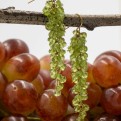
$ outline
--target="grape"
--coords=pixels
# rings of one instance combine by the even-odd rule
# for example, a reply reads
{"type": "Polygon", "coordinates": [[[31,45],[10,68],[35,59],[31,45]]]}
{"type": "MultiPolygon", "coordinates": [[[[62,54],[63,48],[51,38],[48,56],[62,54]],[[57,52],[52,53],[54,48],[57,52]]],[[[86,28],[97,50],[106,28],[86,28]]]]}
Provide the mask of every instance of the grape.
{"type": "Polygon", "coordinates": [[[5,117],[0,121],[28,121],[27,118],[26,118],[22,116],[7,116],[9,117],[5,117]]]}
{"type": "Polygon", "coordinates": [[[0,71],[1,69],[2,68],[4,63],[5,63],[4,60],[5,62],[6,53],[5,48],[3,44],[3,43],[0,42],[0,71]]]}
{"type": "Polygon", "coordinates": [[[40,70],[39,74],[40,74],[43,79],[44,85],[45,85],[45,89],[47,89],[52,80],[53,80],[50,75],[50,71],[48,70],[40,70]]]}
{"type": "Polygon", "coordinates": [[[115,115],[121,115],[121,85],[114,87],[105,89],[103,92],[101,99],[101,104],[103,108],[104,108],[107,113],[115,115]]]}
{"type": "MultiPolygon", "coordinates": [[[[89,85],[87,91],[88,95],[88,99],[83,102],[87,104],[88,104],[90,108],[92,108],[99,104],[101,98],[102,92],[101,88],[95,83],[92,83],[88,82],[89,85]]],[[[68,100],[69,104],[73,107],[72,100],[74,99],[75,95],[72,91],[72,87],[69,91],[68,100]]]]}
{"type": "Polygon", "coordinates": [[[92,108],[88,111],[88,115],[91,120],[94,119],[102,114],[106,113],[103,108],[104,107],[100,106],[100,104],[92,108]]]}
{"type": "Polygon", "coordinates": [[[75,95],[72,91],[72,88],[70,88],[69,93],[67,98],[69,103],[72,107],[74,107],[72,101],[74,99],[75,95]]]}
{"type": "Polygon", "coordinates": [[[38,96],[34,86],[30,83],[22,80],[15,80],[15,81],[7,85],[6,89],[5,90],[2,98],[4,106],[13,114],[18,114],[27,115],[31,113],[35,110],[36,103],[38,96]]]}
{"type": "Polygon", "coordinates": [[[40,65],[42,70],[50,70],[50,64],[51,60],[50,55],[46,55],[40,58],[40,65]]]}
{"type": "Polygon", "coordinates": [[[97,56],[95,60],[96,61],[99,59],[101,59],[99,58],[105,55],[107,55],[112,56],[116,58],[121,62],[121,52],[117,50],[108,50],[110,51],[106,51],[97,56]]]}
{"type": "Polygon", "coordinates": [[[95,119],[93,120],[96,121],[119,121],[121,120],[117,117],[112,115],[106,114],[102,114],[104,115],[99,116],[95,119]]]}
{"type": "Polygon", "coordinates": [[[67,115],[74,113],[75,113],[75,111],[73,107],[69,104],[68,103],[68,108],[66,114],[67,115]]]}
{"type": "Polygon", "coordinates": [[[69,64],[71,67],[71,61],[69,59],[65,59],[64,62],[65,64],[69,64]]]}
{"type": "Polygon", "coordinates": [[[102,87],[107,88],[109,87],[118,85],[119,81],[120,83],[121,77],[121,64],[119,60],[112,56],[106,55],[105,55],[101,57],[95,61],[94,60],[93,72],[93,76],[97,83],[102,87]]]}
{"type": "MultiPolygon", "coordinates": [[[[97,56],[98,57],[94,60],[96,61],[101,58],[103,57],[101,56],[106,56],[106,55],[108,56],[112,56],[119,60],[121,63],[121,52],[117,50],[108,50],[110,51],[106,51],[97,56]]],[[[120,81],[121,83],[121,80],[120,81]]]]}
{"type": "Polygon", "coordinates": [[[7,84],[7,80],[3,74],[1,72],[0,75],[0,100],[4,92],[5,88],[7,84]]]}
{"type": "Polygon", "coordinates": [[[90,82],[95,83],[95,79],[94,81],[92,70],[93,70],[93,65],[92,64],[88,62],[88,71],[87,69],[88,74],[87,81],[90,82]]]}
{"type": "Polygon", "coordinates": [[[41,97],[40,96],[37,102],[37,112],[40,117],[45,121],[61,121],[62,118],[65,114],[67,110],[68,104],[66,99],[63,95],[57,96],[55,96],[55,90],[53,89],[47,89],[49,90],[45,90],[41,97]]]}
{"type": "MultiPolygon", "coordinates": [[[[72,83],[72,78],[71,78],[71,68],[72,68],[71,62],[70,62],[71,61],[66,59],[64,62],[66,64],[67,67],[66,67],[66,69],[64,70],[63,75],[67,77],[67,81],[69,81],[70,82],[70,84],[67,84],[67,85],[71,85],[69,86],[70,88],[73,87],[74,84],[72,83]],[[67,74],[66,74],[66,71],[67,71],[67,74]]],[[[87,77],[87,80],[88,82],[92,82],[95,83],[95,80],[94,81],[93,74],[92,75],[93,65],[91,63],[88,62],[87,64],[88,64],[88,70],[87,71],[88,72],[88,77],[87,77]]],[[[65,82],[68,83],[68,82],[65,82]]],[[[66,84],[65,85],[66,85],[66,84]]]]}
{"type": "Polygon", "coordinates": [[[90,109],[98,105],[100,101],[102,94],[102,90],[100,86],[95,83],[89,83],[89,85],[87,91],[88,95],[88,99],[85,101],[84,102],[89,105],[90,109]]]}
{"type": "Polygon", "coordinates": [[[68,115],[67,115],[61,120],[64,121],[76,121],[76,120],[78,116],[78,114],[77,113],[73,113],[68,115]]]}
{"type": "Polygon", "coordinates": [[[9,40],[5,40],[3,43],[6,51],[6,59],[5,57],[6,61],[12,57],[22,53],[29,53],[29,49],[27,45],[23,40],[17,39],[7,39],[9,40]]]}
{"type": "MultiPolygon", "coordinates": [[[[68,115],[67,115],[61,120],[64,121],[77,121],[76,118],[77,120],[78,114],[77,113],[73,113],[68,115]]],[[[86,117],[84,121],[89,121],[86,117]]]]}
{"type": "Polygon", "coordinates": [[[40,69],[40,67],[39,60],[34,56],[31,54],[27,53],[24,53],[20,54],[9,59],[4,66],[2,70],[2,73],[5,75],[9,82],[13,82],[12,81],[17,79],[18,80],[25,80],[29,82],[33,81],[34,77],[35,79],[38,74],[40,69]]]}
{"type": "Polygon", "coordinates": [[[35,87],[38,94],[41,95],[44,91],[45,87],[44,84],[43,79],[39,73],[36,78],[31,82],[35,87]]]}
{"type": "MultiPolygon", "coordinates": [[[[68,97],[69,90],[64,84],[64,86],[61,92],[65,97],[68,97]]],[[[56,80],[53,80],[48,87],[48,89],[55,89],[56,87],[56,80]]]]}
{"type": "Polygon", "coordinates": [[[65,81],[64,85],[68,90],[74,86],[74,84],[72,80],[72,72],[71,65],[70,64],[66,64],[66,66],[64,70],[64,71],[61,72],[62,75],[66,77],[66,83],[65,81]]]}

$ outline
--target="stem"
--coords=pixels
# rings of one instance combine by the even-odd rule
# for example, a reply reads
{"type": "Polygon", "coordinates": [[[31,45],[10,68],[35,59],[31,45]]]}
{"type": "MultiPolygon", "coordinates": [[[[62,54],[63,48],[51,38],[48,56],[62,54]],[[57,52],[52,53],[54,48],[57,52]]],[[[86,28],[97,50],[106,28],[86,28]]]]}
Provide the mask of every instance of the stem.
{"type": "MultiPolygon", "coordinates": [[[[46,16],[44,16],[41,12],[25,11],[10,9],[1,9],[0,12],[0,23],[5,23],[22,24],[26,24],[41,25],[45,25],[47,21],[48,21],[46,16]]],[[[93,30],[95,27],[108,26],[121,26],[121,15],[79,15],[81,16],[83,20],[83,25],[81,25],[89,30],[93,30]]],[[[80,17],[79,17],[75,14],[76,15],[72,15],[66,14],[65,16],[64,23],[66,26],[79,27],[81,23],[80,22],[80,17]]]]}
{"type": "Polygon", "coordinates": [[[30,121],[42,121],[40,118],[36,117],[28,117],[26,118],[30,121]]]}

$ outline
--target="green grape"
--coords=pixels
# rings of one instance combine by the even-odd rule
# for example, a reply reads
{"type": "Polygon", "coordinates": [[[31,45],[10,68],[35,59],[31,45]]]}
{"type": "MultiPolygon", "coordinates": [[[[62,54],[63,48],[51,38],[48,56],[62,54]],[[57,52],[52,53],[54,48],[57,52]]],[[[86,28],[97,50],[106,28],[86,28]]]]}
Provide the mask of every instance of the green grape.
{"type": "Polygon", "coordinates": [[[88,105],[84,104],[83,103],[84,100],[87,100],[87,88],[88,86],[86,82],[87,76],[87,60],[88,54],[85,52],[87,52],[87,48],[85,44],[86,42],[86,38],[87,34],[83,32],[84,33],[80,33],[79,29],[77,29],[73,31],[74,36],[71,38],[71,42],[69,47],[68,48],[69,51],[71,55],[70,54],[70,58],[72,65],[72,79],[75,84],[73,88],[73,93],[76,94],[76,95],[73,100],[74,101],[72,101],[76,112],[80,113],[79,114],[77,121],[84,121],[86,114],[86,113],[89,109],[88,105]]]}
{"type": "Polygon", "coordinates": [[[56,90],[55,95],[58,96],[61,94],[61,90],[63,89],[63,84],[66,80],[66,78],[61,75],[61,70],[62,72],[65,68],[65,66],[63,62],[64,62],[64,58],[65,50],[63,49],[66,45],[66,43],[63,37],[65,34],[65,27],[63,22],[64,18],[64,10],[62,4],[60,0],[48,0],[46,3],[46,4],[43,10],[43,14],[48,17],[48,22],[46,24],[46,29],[49,30],[49,35],[48,39],[50,48],[49,51],[51,57],[51,61],[52,60],[50,65],[51,67],[51,77],[57,81],[56,84],[56,90]]]}

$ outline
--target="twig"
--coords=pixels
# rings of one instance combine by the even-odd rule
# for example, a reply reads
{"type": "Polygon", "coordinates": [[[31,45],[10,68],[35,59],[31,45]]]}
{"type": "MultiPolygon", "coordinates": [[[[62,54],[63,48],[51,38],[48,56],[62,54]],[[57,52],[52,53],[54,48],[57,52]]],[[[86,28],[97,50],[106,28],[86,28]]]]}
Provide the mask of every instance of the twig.
{"type": "Polygon", "coordinates": [[[31,0],[27,3],[29,4],[35,1],[36,0],[31,0]]]}
{"type": "MultiPolygon", "coordinates": [[[[20,24],[24,24],[41,25],[45,25],[45,24],[47,21],[47,17],[42,14],[41,12],[25,11],[10,9],[1,9],[0,12],[0,23],[7,23],[20,24]]],[[[87,28],[88,30],[92,30],[96,27],[107,26],[121,26],[121,15],[79,15],[82,17],[83,21],[83,27],[87,28]]],[[[71,15],[67,14],[65,15],[64,24],[67,26],[76,27],[80,26],[80,17],[79,17],[75,14],[76,15],[71,15]]]]}

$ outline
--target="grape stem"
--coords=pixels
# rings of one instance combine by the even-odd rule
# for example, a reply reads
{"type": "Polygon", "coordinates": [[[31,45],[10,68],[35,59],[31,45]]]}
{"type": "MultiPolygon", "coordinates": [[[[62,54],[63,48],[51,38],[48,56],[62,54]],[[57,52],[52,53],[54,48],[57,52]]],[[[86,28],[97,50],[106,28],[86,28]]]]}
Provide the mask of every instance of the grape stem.
{"type": "Polygon", "coordinates": [[[30,121],[42,121],[40,118],[36,117],[28,117],[26,118],[30,121]]]}
{"type": "MultiPolygon", "coordinates": [[[[45,16],[40,12],[28,11],[24,11],[12,9],[0,9],[0,23],[5,23],[22,24],[26,24],[41,25],[45,25],[47,21],[48,21],[46,16],[45,16]]],[[[108,26],[121,26],[121,15],[119,14],[120,15],[116,14],[118,15],[79,15],[81,16],[83,20],[83,25],[81,25],[89,30],[93,30],[95,27],[108,26]]],[[[66,14],[65,17],[64,22],[65,26],[69,26],[76,27],[80,26],[80,18],[75,14],[76,15],[72,15],[66,14]]]]}

